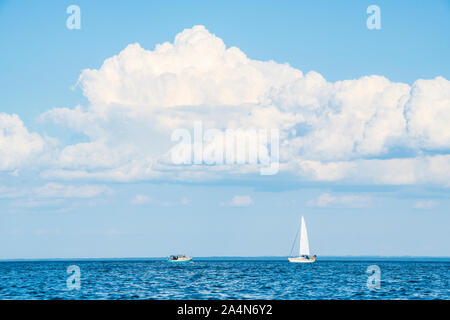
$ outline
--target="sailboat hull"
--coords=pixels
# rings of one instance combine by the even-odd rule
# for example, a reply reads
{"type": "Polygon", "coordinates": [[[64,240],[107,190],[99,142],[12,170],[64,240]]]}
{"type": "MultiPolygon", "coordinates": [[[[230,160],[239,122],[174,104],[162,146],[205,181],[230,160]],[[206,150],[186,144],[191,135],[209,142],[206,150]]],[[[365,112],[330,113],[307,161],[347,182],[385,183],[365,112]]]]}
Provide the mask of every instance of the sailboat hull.
{"type": "Polygon", "coordinates": [[[289,262],[296,263],[311,263],[315,262],[315,257],[308,257],[310,258],[302,257],[295,257],[291,258],[288,258],[289,262]]]}

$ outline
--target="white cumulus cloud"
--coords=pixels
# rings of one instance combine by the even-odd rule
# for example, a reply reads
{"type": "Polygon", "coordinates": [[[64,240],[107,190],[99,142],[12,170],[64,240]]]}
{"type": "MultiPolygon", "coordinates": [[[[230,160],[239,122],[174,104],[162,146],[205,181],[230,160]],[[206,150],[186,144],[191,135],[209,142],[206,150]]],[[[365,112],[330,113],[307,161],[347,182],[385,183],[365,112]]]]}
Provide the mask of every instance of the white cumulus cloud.
{"type": "Polygon", "coordinates": [[[408,101],[405,107],[406,119],[408,122],[408,132],[418,146],[427,149],[450,149],[450,82],[441,76],[431,80],[426,80],[420,79],[415,82],[411,90],[411,97],[408,101]]]}
{"type": "MultiPolygon", "coordinates": [[[[442,77],[431,79],[419,79],[411,85],[392,81],[380,75],[370,75],[355,79],[330,82],[315,71],[305,73],[286,64],[251,59],[238,48],[226,46],[222,39],[211,33],[203,26],[194,26],[179,33],[173,41],[159,44],[152,50],[143,48],[137,43],[129,45],[118,54],[105,60],[99,69],[84,69],[77,81],[88,101],[88,105],[71,108],[54,108],[44,113],[41,118],[85,135],[89,140],[63,146],[40,176],[52,179],[90,179],[116,181],[154,180],[197,181],[257,173],[257,165],[213,165],[177,166],[170,162],[167,154],[174,144],[170,139],[172,130],[180,128],[192,129],[194,121],[201,121],[205,128],[230,129],[280,129],[280,172],[290,172],[297,180],[320,181],[349,181],[353,183],[396,184],[434,184],[448,186],[450,171],[450,81],[442,77]]],[[[0,135],[0,142],[10,146],[18,145],[17,151],[8,153],[0,162],[0,170],[12,170],[20,163],[43,151],[43,141],[38,135],[29,133],[17,117],[3,116],[17,129],[13,135],[0,135]]]]}
{"type": "Polygon", "coordinates": [[[23,166],[31,163],[37,156],[43,152],[45,145],[44,139],[38,134],[29,132],[18,115],[12,114],[0,113],[0,171],[4,171],[15,170],[23,166]]]}

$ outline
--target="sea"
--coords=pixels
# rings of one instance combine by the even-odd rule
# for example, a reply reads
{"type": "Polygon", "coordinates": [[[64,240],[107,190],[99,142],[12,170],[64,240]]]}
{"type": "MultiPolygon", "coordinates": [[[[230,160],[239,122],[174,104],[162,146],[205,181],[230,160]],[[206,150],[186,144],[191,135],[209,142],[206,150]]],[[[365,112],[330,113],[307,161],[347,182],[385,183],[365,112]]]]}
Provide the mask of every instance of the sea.
{"type": "Polygon", "coordinates": [[[359,300],[424,299],[439,299],[448,300],[450,296],[450,259],[446,258],[426,259],[414,258],[318,258],[315,263],[307,264],[289,263],[286,258],[194,258],[193,262],[179,264],[169,263],[163,259],[102,259],[15,261],[0,261],[0,299],[35,299],[39,300],[56,299],[96,300],[123,299],[131,300],[140,299],[275,299],[288,300],[311,299],[355,299],[359,300]]]}

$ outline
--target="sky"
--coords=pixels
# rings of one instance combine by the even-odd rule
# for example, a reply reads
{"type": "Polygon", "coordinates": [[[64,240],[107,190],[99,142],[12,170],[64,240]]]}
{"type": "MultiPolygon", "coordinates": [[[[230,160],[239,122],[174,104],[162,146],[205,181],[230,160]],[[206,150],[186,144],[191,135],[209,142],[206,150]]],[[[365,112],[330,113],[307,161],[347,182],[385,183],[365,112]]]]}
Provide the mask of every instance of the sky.
{"type": "Polygon", "coordinates": [[[158,2],[154,1],[0,1],[0,259],[147,257],[160,257],[182,252],[194,256],[288,256],[302,215],[307,221],[311,252],[318,255],[450,256],[450,62],[450,1],[244,1],[211,2],[191,1],[158,2]],[[279,146],[278,166],[272,174],[261,174],[262,162],[218,163],[203,155],[200,163],[195,163],[195,126],[200,124],[204,133],[213,128],[217,135],[203,140],[203,150],[227,150],[230,145],[222,143],[226,130],[278,132],[279,139],[265,144],[258,140],[258,155],[276,155],[274,144],[279,146]],[[376,4],[380,9],[381,30],[367,28],[368,6],[376,4]],[[80,7],[80,29],[68,29],[69,5],[80,7]],[[172,137],[187,132],[191,140],[181,142],[172,137]]]}

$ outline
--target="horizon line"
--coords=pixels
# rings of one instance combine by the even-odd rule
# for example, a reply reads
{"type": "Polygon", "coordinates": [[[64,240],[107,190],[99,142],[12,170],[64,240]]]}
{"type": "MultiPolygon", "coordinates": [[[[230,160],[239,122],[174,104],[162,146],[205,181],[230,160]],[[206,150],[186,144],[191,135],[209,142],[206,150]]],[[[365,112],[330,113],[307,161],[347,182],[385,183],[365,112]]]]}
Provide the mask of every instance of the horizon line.
{"type": "MultiPolygon", "coordinates": [[[[61,261],[68,260],[66,261],[81,260],[152,260],[167,259],[167,256],[154,256],[152,257],[79,257],[47,258],[1,258],[0,262],[7,261],[61,261]]],[[[433,256],[397,255],[384,256],[382,255],[325,255],[321,256],[318,256],[319,260],[324,259],[356,259],[358,258],[363,259],[450,259],[450,256],[433,256]]],[[[291,256],[286,255],[280,256],[242,256],[227,255],[223,256],[191,256],[195,259],[234,259],[232,258],[243,260],[247,259],[251,260],[260,259],[286,259],[291,256]]]]}

